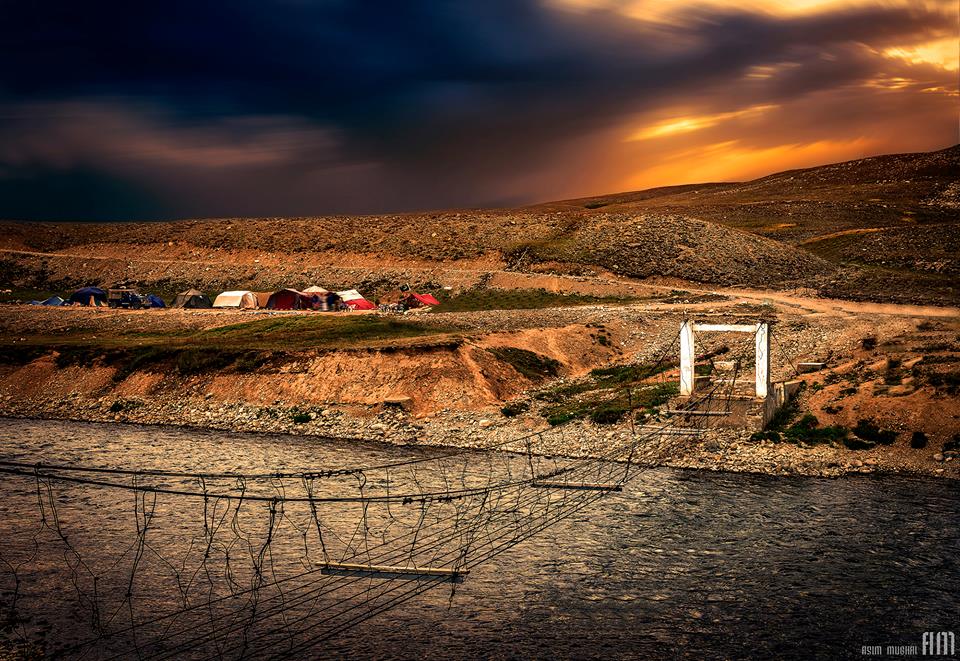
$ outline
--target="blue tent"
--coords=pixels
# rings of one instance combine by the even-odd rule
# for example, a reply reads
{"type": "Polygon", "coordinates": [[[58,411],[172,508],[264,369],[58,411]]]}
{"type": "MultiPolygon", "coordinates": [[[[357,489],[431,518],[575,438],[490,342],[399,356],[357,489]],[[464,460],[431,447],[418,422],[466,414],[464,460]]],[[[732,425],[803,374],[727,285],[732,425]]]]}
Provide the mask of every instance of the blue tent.
{"type": "Polygon", "coordinates": [[[64,300],[60,297],[55,295],[43,301],[39,304],[46,306],[60,306],[64,304],[64,300]]]}
{"type": "Polygon", "coordinates": [[[149,294],[145,297],[150,307],[155,308],[165,308],[166,306],[165,302],[159,297],[153,294],[149,294]]]}
{"type": "Polygon", "coordinates": [[[76,290],[71,295],[67,301],[72,304],[77,303],[83,305],[91,305],[102,306],[107,304],[107,293],[102,289],[95,287],[87,287],[76,290]]]}

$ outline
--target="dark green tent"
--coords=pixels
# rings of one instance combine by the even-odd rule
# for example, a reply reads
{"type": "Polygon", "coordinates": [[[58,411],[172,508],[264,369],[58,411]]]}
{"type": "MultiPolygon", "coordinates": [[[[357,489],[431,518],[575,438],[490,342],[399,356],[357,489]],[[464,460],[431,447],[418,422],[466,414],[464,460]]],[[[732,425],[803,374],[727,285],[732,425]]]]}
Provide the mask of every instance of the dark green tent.
{"type": "Polygon", "coordinates": [[[212,308],[212,301],[202,292],[194,289],[190,289],[178,294],[172,306],[175,308],[202,309],[212,308]]]}

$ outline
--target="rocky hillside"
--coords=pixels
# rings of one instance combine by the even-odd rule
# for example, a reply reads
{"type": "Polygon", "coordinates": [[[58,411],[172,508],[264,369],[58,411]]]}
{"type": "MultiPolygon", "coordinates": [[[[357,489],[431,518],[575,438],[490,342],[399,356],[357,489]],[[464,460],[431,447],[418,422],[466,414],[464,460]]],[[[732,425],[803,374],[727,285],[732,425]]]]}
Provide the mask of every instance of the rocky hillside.
{"type": "Polygon", "coordinates": [[[960,144],[940,151],[881,156],[774,174],[747,182],[668,187],[532,206],[531,211],[573,211],[588,213],[680,213],[749,231],[794,244],[845,230],[952,222],[960,221],[960,144]]]}
{"type": "Polygon", "coordinates": [[[681,216],[614,214],[598,214],[563,233],[524,244],[512,253],[519,261],[572,263],[598,265],[617,274],[633,277],[667,276],[696,281],[728,285],[771,286],[806,283],[816,276],[829,273],[834,269],[830,263],[800,249],[717,224],[681,216]]]}

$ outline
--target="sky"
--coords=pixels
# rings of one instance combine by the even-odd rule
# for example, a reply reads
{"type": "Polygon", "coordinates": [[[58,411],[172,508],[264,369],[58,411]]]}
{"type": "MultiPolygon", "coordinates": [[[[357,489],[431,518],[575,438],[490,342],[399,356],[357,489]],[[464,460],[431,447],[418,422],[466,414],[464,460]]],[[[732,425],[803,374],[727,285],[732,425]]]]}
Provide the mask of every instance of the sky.
{"type": "Polygon", "coordinates": [[[0,218],[47,220],[119,220],[253,216],[278,217],[507,206],[684,183],[745,180],[777,171],[881,154],[945,148],[959,142],[960,9],[956,0],[858,1],[852,0],[412,0],[381,2],[370,0],[123,0],[0,0],[0,218]]]}

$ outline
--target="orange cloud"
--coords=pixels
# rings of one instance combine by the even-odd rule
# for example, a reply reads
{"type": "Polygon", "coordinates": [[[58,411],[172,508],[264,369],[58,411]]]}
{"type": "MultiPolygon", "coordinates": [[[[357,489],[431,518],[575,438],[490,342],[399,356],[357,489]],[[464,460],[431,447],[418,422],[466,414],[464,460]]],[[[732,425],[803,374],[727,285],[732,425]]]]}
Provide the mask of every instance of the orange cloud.
{"type": "Polygon", "coordinates": [[[776,104],[760,104],[738,110],[697,116],[676,117],[658,122],[634,133],[626,139],[630,141],[638,141],[691,132],[716,126],[731,119],[758,116],[778,107],[776,104]]]}
{"type": "MultiPolygon", "coordinates": [[[[555,9],[578,12],[608,11],[639,20],[655,22],[669,22],[672,15],[694,8],[713,10],[728,10],[732,7],[741,12],[760,13],[783,18],[806,16],[827,11],[844,10],[875,6],[876,1],[860,0],[739,0],[735,4],[725,0],[700,0],[693,2],[678,2],[674,0],[545,0],[545,4],[555,9]]],[[[910,0],[888,1],[889,6],[908,6],[915,9],[924,8],[938,10],[948,3],[935,0],[910,0]]]]}
{"type": "Polygon", "coordinates": [[[662,163],[632,174],[618,186],[616,190],[635,190],[687,182],[708,182],[749,180],[772,172],[805,167],[857,158],[872,152],[877,146],[874,140],[863,138],[849,140],[824,140],[803,144],[785,144],[772,147],[760,148],[745,146],[738,140],[725,141],[675,154],[662,163]]]}
{"type": "Polygon", "coordinates": [[[905,60],[913,64],[932,64],[949,71],[960,71],[960,44],[957,36],[935,40],[916,45],[888,48],[883,51],[884,56],[905,60]]]}

